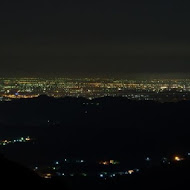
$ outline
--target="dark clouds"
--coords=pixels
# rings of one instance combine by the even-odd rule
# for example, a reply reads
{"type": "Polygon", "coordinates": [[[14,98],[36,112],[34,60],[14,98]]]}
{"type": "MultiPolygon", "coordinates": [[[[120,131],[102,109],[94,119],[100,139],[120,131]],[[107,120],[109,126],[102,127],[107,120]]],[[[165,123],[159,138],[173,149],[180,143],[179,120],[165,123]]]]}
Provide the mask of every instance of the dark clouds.
{"type": "Polygon", "coordinates": [[[116,0],[118,1],[79,1],[75,0],[61,1],[47,1],[1,1],[0,6],[0,22],[1,26],[0,35],[0,54],[1,74],[16,73],[27,75],[27,74],[44,73],[57,73],[61,74],[70,73],[106,73],[155,72],[187,72],[190,70],[189,57],[190,50],[189,23],[190,16],[188,8],[190,4],[188,1],[178,2],[166,0],[164,1],[133,1],[129,2],[116,0]]]}

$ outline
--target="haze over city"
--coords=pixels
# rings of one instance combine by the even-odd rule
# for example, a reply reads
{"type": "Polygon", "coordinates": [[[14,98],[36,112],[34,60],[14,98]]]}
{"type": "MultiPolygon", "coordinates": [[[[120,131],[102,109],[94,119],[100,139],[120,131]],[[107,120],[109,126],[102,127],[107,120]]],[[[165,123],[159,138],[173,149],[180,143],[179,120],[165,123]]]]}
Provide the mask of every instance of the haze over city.
{"type": "Polygon", "coordinates": [[[0,175],[1,185],[6,188],[31,188],[35,189],[58,188],[67,190],[84,189],[91,190],[108,189],[142,189],[152,190],[185,189],[189,184],[190,156],[190,134],[189,121],[190,99],[190,15],[189,11],[190,1],[156,0],[137,0],[133,1],[113,0],[46,0],[30,1],[0,0],[0,7],[0,150],[0,175]]]}
{"type": "Polygon", "coordinates": [[[11,1],[2,1],[0,8],[0,21],[1,25],[0,38],[1,43],[0,48],[1,75],[8,76],[18,75],[25,77],[40,75],[75,75],[82,76],[89,75],[120,74],[152,72],[164,73],[179,72],[189,72],[190,68],[189,59],[190,46],[189,29],[188,23],[190,18],[189,10],[188,8],[190,4],[188,1],[181,3],[169,0],[151,1],[147,0],[143,1],[138,0],[134,2],[124,1],[109,1],[104,0],[80,1],[73,0],[57,1],[48,1],[33,2],[19,1],[20,2],[11,1]]]}

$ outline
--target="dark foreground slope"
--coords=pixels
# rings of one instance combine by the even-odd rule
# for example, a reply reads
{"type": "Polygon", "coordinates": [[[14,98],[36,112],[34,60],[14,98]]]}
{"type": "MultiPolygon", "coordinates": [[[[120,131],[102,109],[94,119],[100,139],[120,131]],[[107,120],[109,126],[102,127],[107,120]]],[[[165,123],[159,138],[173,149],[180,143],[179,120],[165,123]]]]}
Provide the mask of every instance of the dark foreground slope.
{"type": "Polygon", "coordinates": [[[14,186],[12,187],[19,187],[19,188],[25,185],[25,184],[30,187],[32,187],[39,186],[43,184],[43,182],[41,179],[41,178],[31,171],[17,164],[6,159],[2,156],[0,156],[0,177],[1,185],[5,185],[3,186],[7,188],[14,186]]]}
{"type": "Polygon", "coordinates": [[[12,188],[17,189],[34,189],[41,188],[39,189],[49,188],[57,188],[61,186],[63,190],[64,189],[68,189],[67,185],[66,185],[65,181],[55,180],[46,180],[40,177],[35,173],[29,169],[26,168],[14,162],[8,160],[1,155],[0,156],[0,182],[2,187],[8,189],[12,188]]]}

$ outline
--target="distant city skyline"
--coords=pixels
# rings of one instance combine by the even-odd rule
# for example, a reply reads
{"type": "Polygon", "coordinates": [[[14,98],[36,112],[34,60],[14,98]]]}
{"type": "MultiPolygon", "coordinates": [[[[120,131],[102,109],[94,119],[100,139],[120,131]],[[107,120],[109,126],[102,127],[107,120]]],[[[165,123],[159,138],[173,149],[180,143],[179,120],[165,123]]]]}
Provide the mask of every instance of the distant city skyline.
{"type": "Polygon", "coordinates": [[[167,78],[159,78],[154,76],[150,77],[122,78],[59,78],[0,78],[0,101],[11,101],[12,99],[27,98],[33,98],[38,97],[41,95],[45,95],[56,98],[71,97],[81,97],[86,98],[90,100],[97,98],[110,96],[111,97],[124,97],[129,99],[142,100],[151,100],[165,102],[172,102],[186,100],[190,100],[190,78],[172,78],[171,76],[167,78]]]}

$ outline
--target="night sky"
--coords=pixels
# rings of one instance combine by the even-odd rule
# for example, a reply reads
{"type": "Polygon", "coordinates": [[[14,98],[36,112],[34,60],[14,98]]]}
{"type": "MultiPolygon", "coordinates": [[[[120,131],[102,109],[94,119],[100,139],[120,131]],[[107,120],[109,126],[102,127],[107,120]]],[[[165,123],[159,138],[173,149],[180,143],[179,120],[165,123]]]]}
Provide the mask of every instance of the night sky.
{"type": "Polygon", "coordinates": [[[114,0],[90,0],[86,1],[74,0],[48,0],[28,1],[0,0],[0,76],[7,76],[20,75],[24,76],[47,75],[82,75],[93,74],[91,75],[114,74],[142,73],[146,72],[151,73],[156,72],[160,73],[173,72],[190,72],[190,29],[189,25],[190,17],[190,1],[158,0],[134,0],[128,1],[114,0]]]}

